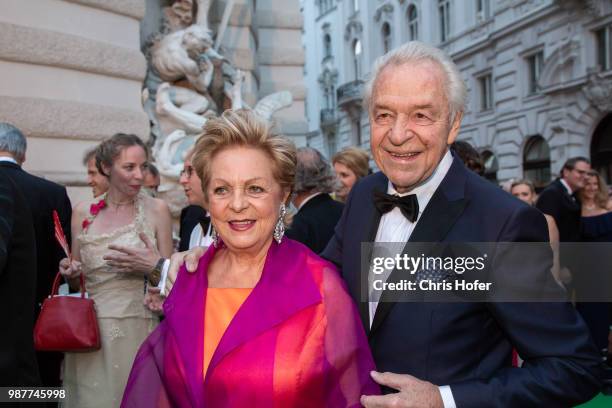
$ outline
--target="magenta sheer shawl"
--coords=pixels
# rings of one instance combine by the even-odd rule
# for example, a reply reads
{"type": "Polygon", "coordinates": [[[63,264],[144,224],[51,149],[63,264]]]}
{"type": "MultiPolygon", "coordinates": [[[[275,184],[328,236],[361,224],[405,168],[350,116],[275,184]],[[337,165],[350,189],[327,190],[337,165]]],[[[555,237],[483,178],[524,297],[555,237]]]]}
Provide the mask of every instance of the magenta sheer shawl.
{"type": "Polygon", "coordinates": [[[164,307],[166,318],[141,346],[132,368],[121,406],[130,407],[358,407],[360,395],[380,394],[380,388],[370,379],[369,372],[375,368],[357,310],[334,266],[295,241],[284,239],[280,245],[273,242],[268,252],[261,278],[226,330],[213,356],[205,379],[203,373],[204,313],[207,282],[207,268],[216,251],[212,246],[201,259],[196,273],[190,274],[182,268],[164,307]]]}

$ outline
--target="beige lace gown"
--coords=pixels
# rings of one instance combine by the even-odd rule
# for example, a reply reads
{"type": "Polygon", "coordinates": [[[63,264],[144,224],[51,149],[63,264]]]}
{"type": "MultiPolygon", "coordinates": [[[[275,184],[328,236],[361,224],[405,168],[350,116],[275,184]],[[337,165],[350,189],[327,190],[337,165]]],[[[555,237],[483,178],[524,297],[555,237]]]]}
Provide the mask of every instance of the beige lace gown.
{"type": "Polygon", "coordinates": [[[133,222],[110,233],[95,235],[89,234],[85,231],[78,236],[81,259],[86,280],[86,285],[89,295],[95,302],[101,337],[101,349],[95,352],[77,353],[65,353],[63,375],[67,398],[63,406],[79,408],[102,407],[119,407],[130,370],[139,346],[158,324],[158,318],[143,305],[144,293],[144,279],[141,274],[115,273],[102,257],[109,252],[108,245],[113,244],[136,247],[145,247],[138,234],[143,231],[152,242],[156,243],[154,232],[144,218],[142,196],[138,196],[136,203],[136,216],[133,222]]]}

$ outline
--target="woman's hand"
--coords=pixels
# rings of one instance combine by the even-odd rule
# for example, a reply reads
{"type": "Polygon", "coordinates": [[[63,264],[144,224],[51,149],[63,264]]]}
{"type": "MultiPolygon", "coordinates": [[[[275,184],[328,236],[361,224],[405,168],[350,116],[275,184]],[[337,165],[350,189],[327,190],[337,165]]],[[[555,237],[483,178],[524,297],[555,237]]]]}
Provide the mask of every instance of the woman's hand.
{"type": "Polygon", "coordinates": [[[157,314],[163,314],[163,308],[164,298],[160,294],[160,289],[156,287],[149,287],[145,295],[144,300],[144,304],[148,309],[157,314]]]}
{"type": "Polygon", "coordinates": [[[168,272],[166,287],[168,288],[168,294],[171,289],[176,279],[179,269],[184,263],[188,272],[192,273],[196,271],[200,259],[209,247],[196,247],[190,250],[173,254],[170,259],[170,264],[168,272]]]}
{"type": "Polygon", "coordinates": [[[69,279],[78,277],[82,272],[82,265],[80,261],[73,260],[71,262],[69,258],[63,258],[59,264],[59,271],[61,275],[69,279]]]}
{"type": "Polygon", "coordinates": [[[143,232],[138,235],[145,246],[144,248],[122,246],[113,244],[109,245],[109,250],[114,251],[102,256],[109,266],[113,267],[113,272],[126,273],[137,273],[147,275],[153,270],[160,258],[159,252],[155,246],[151,241],[143,232]]]}

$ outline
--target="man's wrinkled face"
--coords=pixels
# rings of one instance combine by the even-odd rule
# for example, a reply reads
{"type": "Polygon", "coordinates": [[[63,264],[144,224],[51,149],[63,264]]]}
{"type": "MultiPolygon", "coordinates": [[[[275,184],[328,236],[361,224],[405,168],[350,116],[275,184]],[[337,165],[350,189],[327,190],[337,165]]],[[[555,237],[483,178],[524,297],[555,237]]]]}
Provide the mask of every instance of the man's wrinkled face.
{"type": "Polygon", "coordinates": [[[375,161],[380,169],[391,181],[398,192],[407,192],[427,179],[434,171],[458,133],[462,114],[457,114],[454,121],[450,124],[448,102],[444,86],[445,76],[439,65],[430,61],[420,61],[397,65],[389,65],[383,69],[374,85],[370,104],[371,150],[375,161]]]}

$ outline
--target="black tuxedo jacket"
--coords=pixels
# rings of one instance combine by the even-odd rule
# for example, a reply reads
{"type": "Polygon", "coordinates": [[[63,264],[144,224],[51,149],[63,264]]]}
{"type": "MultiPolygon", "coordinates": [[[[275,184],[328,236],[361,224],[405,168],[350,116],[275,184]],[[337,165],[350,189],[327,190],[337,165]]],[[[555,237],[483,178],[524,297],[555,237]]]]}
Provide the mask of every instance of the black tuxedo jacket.
{"type": "MultiPolygon", "coordinates": [[[[597,354],[584,323],[569,303],[469,303],[379,302],[370,330],[367,303],[360,301],[364,275],[360,270],[360,243],[374,241],[380,218],[372,200],[373,190],[387,191],[388,179],[380,172],[363,179],[354,186],[332,239],[322,255],[341,267],[342,274],[354,299],[358,303],[378,370],[409,374],[437,385],[450,385],[457,407],[509,407],[570,406],[589,399],[599,390],[600,384],[597,354]],[[511,368],[511,355],[513,346],[525,360],[523,368],[511,368]]],[[[455,157],[449,171],[429,202],[410,237],[411,242],[542,242],[548,239],[546,220],[539,211],[524,204],[488,181],[470,171],[455,157]]],[[[542,264],[512,271],[513,277],[525,285],[550,277],[551,258],[547,250],[548,257],[542,264]]]]}
{"type": "Polygon", "coordinates": [[[561,242],[581,242],[581,236],[580,226],[581,212],[580,203],[571,195],[568,192],[559,179],[553,182],[541,192],[536,203],[536,207],[544,213],[550,215],[554,218],[558,228],[561,242]]]}
{"type": "Polygon", "coordinates": [[[69,243],[71,230],[70,225],[72,209],[65,187],[39,177],[29,174],[16,164],[8,162],[0,162],[0,166],[19,188],[27,202],[27,207],[31,210],[34,226],[36,243],[37,271],[37,289],[36,302],[38,306],[49,295],[53,280],[58,271],[59,261],[66,256],[61,247],[56,241],[54,233],[54,227],[52,211],[57,210],[64,232],[69,243]]]}
{"type": "Polygon", "coordinates": [[[189,243],[192,232],[196,225],[201,223],[204,233],[206,233],[210,222],[210,218],[206,216],[206,211],[203,207],[195,205],[190,205],[182,209],[180,216],[180,220],[179,235],[180,239],[179,246],[179,251],[185,251],[189,249],[189,243]]]}
{"type": "Polygon", "coordinates": [[[307,201],[294,217],[291,226],[286,232],[287,237],[300,242],[309,247],[314,253],[320,253],[326,246],[333,235],[335,226],[340,218],[343,208],[343,204],[332,199],[329,194],[320,194],[307,201]]]}
{"type": "Polygon", "coordinates": [[[33,386],[40,385],[39,376],[33,342],[33,334],[36,287],[36,250],[32,220],[25,199],[11,179],[10,179],[0,167],[0,312],[3,316],[2,321],[2,333],[0,337],[0,386],[33,386]]]}

